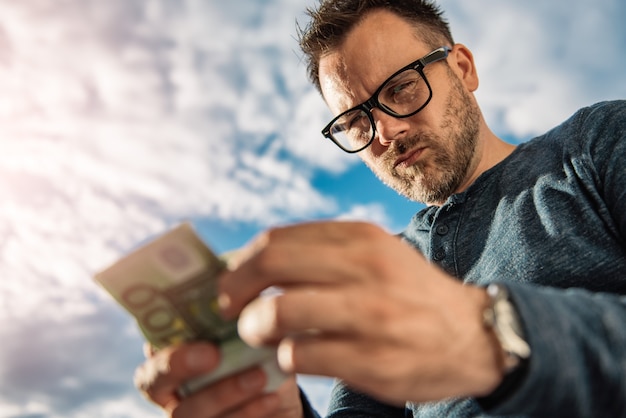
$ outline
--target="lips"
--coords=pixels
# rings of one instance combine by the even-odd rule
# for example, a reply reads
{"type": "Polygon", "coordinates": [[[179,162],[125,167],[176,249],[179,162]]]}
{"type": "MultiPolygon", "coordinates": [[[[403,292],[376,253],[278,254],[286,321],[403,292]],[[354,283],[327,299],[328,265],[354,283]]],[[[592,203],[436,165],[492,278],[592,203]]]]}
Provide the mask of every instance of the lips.
{"type": "Polygon", "coordinates": [[[419,158],[422,154],[426,147],[416,147],[401,155],[394,163],[394,168],[403,167],[408,167],[414,164],[419,158]]]}

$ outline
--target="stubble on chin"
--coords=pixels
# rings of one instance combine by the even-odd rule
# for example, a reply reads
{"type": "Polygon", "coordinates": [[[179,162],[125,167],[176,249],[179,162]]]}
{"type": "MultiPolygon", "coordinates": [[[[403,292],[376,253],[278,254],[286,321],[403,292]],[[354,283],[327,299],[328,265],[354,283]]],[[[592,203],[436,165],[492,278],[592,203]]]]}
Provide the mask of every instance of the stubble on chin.
{"type": "Polygon", "coordinates": [[[386,172],[390,174],[387,179],[380,179],[387,185],[409,199],[424,203],[435,203],[445,201],[454,191],[457,182],[452,160],[447,152],[440,147],[436,141],[431,140],[427,141],[422,139],[419,146],[426,146],[428,155],[424,159],[408,167],[394,167],[392,163],[386,163],[386,172]]]}

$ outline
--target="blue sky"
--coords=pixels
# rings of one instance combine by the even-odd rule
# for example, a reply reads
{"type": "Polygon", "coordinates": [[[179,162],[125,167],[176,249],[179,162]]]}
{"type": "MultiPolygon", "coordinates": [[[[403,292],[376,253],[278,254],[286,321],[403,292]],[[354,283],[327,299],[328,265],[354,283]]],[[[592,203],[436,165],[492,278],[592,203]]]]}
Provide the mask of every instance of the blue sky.
{"type": "MultiPolygon", "coordinates": [[[[318,133],[330,116],[318,94],[308,85],[295,40],[295,23],[310,0],[244,0],[226,2],[214,0],[0,0],[0,320],[0,416],[13,418],[160,417],[160,412],[140,397],[130,383],[134,369],[142,360],[141,339],[133,322],[92,280],[92,275],[141,242],[184,220],[192,219],[206,240],[220,252],[237,247],[268,226],[314,219],[365,219],[379,224],[398,233],[420,205],[407,201],[378,183],[356,157],[342,153],[318,133]]],[[[442,0],[456,40],[473,50],[482,84],[476,94],[488,123],[498,135],[517,144],[561,122],[579,108],[600,100],[626,98],[626,30],[623,24],[626,6],[622,0],[472,0],[442,0]]],[[[327,402],[328,379],[302,377],[303,386],[322,410],[327,402]]]]}

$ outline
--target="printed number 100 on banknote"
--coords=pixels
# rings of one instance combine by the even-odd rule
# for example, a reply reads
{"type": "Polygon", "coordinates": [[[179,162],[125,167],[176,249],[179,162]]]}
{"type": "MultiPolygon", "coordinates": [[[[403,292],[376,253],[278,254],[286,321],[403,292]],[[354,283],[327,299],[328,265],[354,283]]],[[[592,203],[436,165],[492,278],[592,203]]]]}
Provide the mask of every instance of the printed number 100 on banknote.
{"type": "Polygon", "coordinates": [[[277,365],[275,348],[251,348],[238,337],[236,321],[225,321],[220,317],[217,299],[217,277],[226,266],[225,261],[217,257],[197,235],[190,224],[184,223],[124,257],[108,268],[95,276],[96,280],[134,317],[146,339],[157,349],[187,341],[205,340],[216,344],[222,353],[220,365],[212,372],[185,383],[179,390],[179,395],[186,396],[226,376],[256,365],[261,365],[268,375],[267,391],[275,390],[285,378],[277,365]]]}

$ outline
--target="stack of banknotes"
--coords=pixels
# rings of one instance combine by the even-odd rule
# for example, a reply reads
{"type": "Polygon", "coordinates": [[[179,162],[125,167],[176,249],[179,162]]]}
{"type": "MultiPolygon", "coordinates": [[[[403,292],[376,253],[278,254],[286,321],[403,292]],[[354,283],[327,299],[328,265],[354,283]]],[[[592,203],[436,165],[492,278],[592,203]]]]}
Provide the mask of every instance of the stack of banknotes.
{"type": "Polygon", "coordinates": [[[187,382],[179,388],[179,396],[187,396],[224,377],[254,366],[261,366],[269,376],[266,391],[273,391],[283,382],[286,376],[278,367],[275,348],[254,348],[249,346],[238,337],[236,320],[226,321],[220,316],[217,298],[218,294],[218,276],[227,266],[225,258],[217,257],[196,233],[190,223],[183,223],[159,237],[135,250],[95,276],[96,280],[133,316],[147,341],[156,349],[184,342],[202,340],[214,343],[221,350],[221,361],[218,367],[210,373],[187,382]]]}

